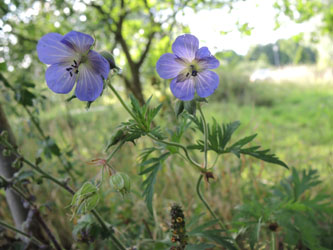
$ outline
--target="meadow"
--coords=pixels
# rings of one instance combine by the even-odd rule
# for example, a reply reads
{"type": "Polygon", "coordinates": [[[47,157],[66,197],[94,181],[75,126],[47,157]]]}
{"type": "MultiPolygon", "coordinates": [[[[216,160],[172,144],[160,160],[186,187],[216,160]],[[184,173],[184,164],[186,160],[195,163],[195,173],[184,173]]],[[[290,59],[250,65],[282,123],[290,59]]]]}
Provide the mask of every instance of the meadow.
{"type": "MultiPolygon", "coordinates": [[[[228,123],[237,120],[241,121],[241,126],[231,139],[235,140],[250,134],[258,133],[254,143],[270,149],[291,168],[295,168],[301,180],[306,178],[301,171],[317,171],[309,183],[319,181],[317,185],[305,186],[300,201],[327,195],[323,200],[319,200],[316,208],[324,210],[317,213],[324,217],[326,226],[319,224],[326,229],[329,236],[332,231],[332,207],[327,202],[332,199],[332,180],[333,102],[333,89],[331,85],[316,84],[306,85],[289,83],[277,84],[266,82],[238,81],[227,79],[220,86],[218,90],[203,107],[208,122],[214,119],[228,123]],[[324,209],[320,204],[326,204],[324,209]]],[[[140,158],[140,150],[154,145],[148,137],[136,141],[137,145],[126,143],[110,162],[117,171],[126,172],[131,178],[131,193],[123,197],[111,188],[107,180],[103,180],[101,198],[97,208],[103,216],[115,226],[121,239],[142,249],[164,249],[165,245],[170,239],[170,221],[169,212],[172,204],[177,203],[183,207],[189,231],[199,224],[212,228],[216,227],[195,194],[196,176],[195,171],[190,171],[182,159],[178,157],[169,158],[158,175],[155,187],[153,218],[148,212],[141,192],[142,182],[146,177],[138,175],[140,168],[138,162],[140,158]]],[[[216,161],[214,172],[215,180],[205,184],[204,195],[213,208],[229,227],[236,231],[245,250],[249,247],[249,241],[241,238],[250,232],[249,228],[261,218],[261,232],[258,236],[256,248],[266,247],[270,238],[268,225],[276,220],[283,224],[277,233],[276,238],[288,246],[293,240],[285,236],[287,228],[283,223],[282,215],[275,217],[270,204],[267,200],[271,198],[274,189],[281,189],[283,181],[291,181],[292,171],[245,156],[239,159],[233,155],[223,155],[216,160],[213,153],[208,153],[209,162],[216,161]],[[251,214],[251,208],[246,223],[242,217],[243,208],[250,205],[267,207],[267,219],[261,209],[254,209],[259,215],[251,214]]],[[[39,110],[38,118],[45,135],[51,135],[58,145],[66,153],[63,157],[72,163],[70,184],[78,188],[85,181],[101,178],[101,167],[89,165],[90,160],[105,157],[105,147],[121,122],[129,117],[108,89],[103,97],[87,109],[77,101],[65,102],[66,97],[54,99],[39,110]]],[[[58,188],[44,180],[39,185],[31,187],[30,192],[36,196],[36,200],[59,238],[65,246],[79,249],[90,247],[83,243],[73,242],[69,236],[80,221],[72,217],[70,207],[71,197],[58,188]]],[[[41,156],[45,157],[45,146],[41,145],[40,134],[25,111],[15,106],[17,113],[13,113],[8,105],[5,109],[23,154],[29,157],[41,156]]],[[[177,119],[173,107],[175,102],[168,90],[158,87],[146,89],[146,95],[153,94],[153,104],[163,103],[163,107],[157,119],[163,130],[171,135],[177,128],[177,119]]],[[[62,176],[67,175],[56,156],[49,153],[49,158],[43,168],[55,175],[62,176]]],[[[307,232],[316,231],[313,242],[323,242],[322,235],[319,231],[317,221],[295,238],[308,237],[307,232]]],[[[306,218],[315,213],[315,208],[307,210],[304,205],[296,208],[288,208],[289,212],[304,213],[306,218]]],[[[185,144],[200,138],[188,130],[184,136],[185,144]]],[[[111,244],[96,240],[93,249],[109,248],[111,244]]],[[[0,215],[9,214],[2,194],[0,215]]],[[[191,243],[201,238],[206,243],[205,237],[198,233],[189,238],[191,243]]],[[[25,174],[27,178],[38,178],[27,169],[25,174]]],[[[74,233],[74,239],[82,237],[79,233],[74,233]]],[[[201,156],[197,152],[192,155],[197,159],[201,156]]],[[[128,100],[126,92],[121,91],[122,95],[128,100]]],[[[42,94],[47,95],[48,90],[43,89],[42,94]]],[[[221,72],[221,79],[228,75],[221,72]]],[[[332,244],[331,240],[327,238],[327,245],[332,244]]],[[[93,220],[89,215],[85,220],[93,220]]],[[[213,240],[208,237],[208,242],[213,240]]]]}
{"type": "Polygon", "coordinates": [[[22,249],[201,250],[223,249],[234,250],[333,250],[333,133],[332,34],[333,6],[330,1],[252,0],[144,0],[140,1],[120,0],[42,0],[0,0],[0,249],[22,249]]]}

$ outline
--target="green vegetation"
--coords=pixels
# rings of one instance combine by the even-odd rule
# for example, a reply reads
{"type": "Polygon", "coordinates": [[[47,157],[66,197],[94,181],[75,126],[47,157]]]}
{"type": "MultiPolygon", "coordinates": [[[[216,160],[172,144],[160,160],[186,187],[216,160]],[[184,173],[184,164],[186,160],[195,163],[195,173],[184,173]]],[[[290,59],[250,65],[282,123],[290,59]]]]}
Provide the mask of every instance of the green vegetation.
{"type": "MultiPolygon", "coordinates": [[[[186,7],[196,11],[223,7],[232,10],[237,0],[168,0],[164,1],[146,0],[139,1],[119,0],[73,2],[69,0],[45,1],[21,1],[14,0],[0,3],[1,27],[8,27],[0,35],[3,42],[0,47],[0,168],[8,164],[17,172],[11,177],[0,174],[0,249],[24,249],[25,243],[18,235],[31,236],[31,244],[40,245],[46,244],[58,249],[125,249],[123,246],[144,249],[273,249],[333,249],[333,84],[290,82],[275,83],[269,80],[250,82],[249,77],[255,69],[277,65],[316,64],[317,52],[304,44],[302,35],[290,39],[277,41],[279,64],[274,57],[274,44],[256,46],[244,57],[231,50],[215,53],[222,65],[216,70],[220,77],[220,86],[210,98],[183,103],[173,97],[169,87],[170,81],[162,80],[155,71],[156,62],[163,53],[170,52],[172,42],[177,35],[190,32],[188,28],[177,22],[176,16],[186,13],[186,7]],[[103,95],[91,104],[84,103],[68,95],[56,95],[46,87],[44,76],[46,67],[38,61],[35,48],[39,38],[49,32],[66,33],[72,29],[92,34],[96,37],[96,50],[113,52],[116,64],[122,71],[114,70],[105,84],[103,95]],[[21,198],[17,202],[25,206],[24,218],[19,223],[7,201],[9,188],[21,198]],[[6,132],[10,126],[13,134],[6,132]]],[[[284,0],[275,5],[281,12],[300,22],[322,13],[324,19],[323,30],[331,34],[332,5],[323,1],[292,1],[284,0]]],[[[249,35],[251,30],[248,24],[238,24],[241,32],[249,35]]]]}

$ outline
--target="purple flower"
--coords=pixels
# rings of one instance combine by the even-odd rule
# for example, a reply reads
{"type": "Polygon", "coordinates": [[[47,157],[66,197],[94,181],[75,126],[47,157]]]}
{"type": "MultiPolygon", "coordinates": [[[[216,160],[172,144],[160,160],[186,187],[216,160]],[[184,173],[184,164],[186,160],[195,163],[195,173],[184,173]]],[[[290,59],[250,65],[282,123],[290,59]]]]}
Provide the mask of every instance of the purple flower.
{"type": "Polygon", "coordinates": [[[209,70],[219,67],[219,61],[213,56],[211,54],[207,47],[201,47],[199,50],[199,42],[197,38],[190,34],[184,34],[186,35],[178,36],[172,46],[172,50],[174,54],[168,53],[161,56],[156,65],[156,69],[160,77],[166,79],[172,79],[170,86],[172,92],[175,97],[181,100],[186,101],[192,100],[196,91],[199,97],[206,97],[212,94],[218,86],[219,82],[219,77],[216,73],[209,70]]]}
{"type": "Polygon", "coordinates": [[[63,36],[57,33],[50,33],[43,36],[39,41],[37,45],[37,51],[40,61],[46,64],[50,64],[45,73],[46,82],[49,88],[56,93],[66,94],[72,90],[75,83],[77,81],[75,92],[76,97],[82,101],[93,101],[100,96],[103,89],[103,79],[107,79],[110,69],[108,61],[98,53],[90,49],[94,43],[94,39],[89,35],[75,31],[72,31],[63,36]]]}

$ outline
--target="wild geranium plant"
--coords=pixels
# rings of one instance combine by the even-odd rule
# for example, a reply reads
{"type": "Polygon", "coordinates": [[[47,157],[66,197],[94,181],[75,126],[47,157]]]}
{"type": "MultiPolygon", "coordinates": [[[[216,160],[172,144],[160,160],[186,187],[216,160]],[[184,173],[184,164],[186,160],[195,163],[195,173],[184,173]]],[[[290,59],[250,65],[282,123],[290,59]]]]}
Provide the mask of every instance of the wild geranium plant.
{"type": "MultiPolygon", "coordinates": [[[[152,107],[150,98],[142,106],[134,97],[130,95],[130,106],[121,96],[111,82],[109,71],[118,72],[114,62],[110,63],[111,54],[103,53],[103,56],[92,49],[95,40],[89,35],[75,31],[72,31],[63,36],[56,33],[48,33],[40,39],[37,46],[38,57],[43,63],[51,65],[47,68],[45,77],[48,87],[54,92],[64,94],[69,93],[77,81],[75,96],[82,101],[92,102],[101,95],[104,86],[108,86],[131,118],[121,123],[111,137],[109,142],[106,146],[107,152],[111,151],[105,159],[97,159],[89,162],[101,166],[102,180],[92,180],[82,183],[80,188],[76,191],[71,188],[68,181],[61,181],[46,172],[40,165],[40,159],[34,163],[22,155],[8,140],[8,136],[4,133],[0,136],[1,144],[6,148],[6,153],[16,155],[20,163],[37,171],[40,175],[64,189],[72,196],[71,208],[74,217],[79,217],[74,232],[81,235],[80,239],[92,239],[96,237],[112,239],[114,249],[135,249],[124,237],[118,239],[119,235],[110,222],[106,222],[97,211],[102,189],[112,189],[125,197],[130,191],[131,184],[128,174],[117,172],[122,166],[113,167],[110,161],[126,142],[134,144],[144,136],[155,142],[152,146],[143,149],[139,156],[138,174],[143,176],[143,197],[150,215],[154,216],[154,186],[158,179],[160,170],[166,165],[167,159],[177,161],[179,156],[186,161],[186,167],[194,169],[198,179],[195,188],[198,197],[213,219],[208,223],[193,227],[193,223],[185,226],[185,217],[181,208],[186,208],[187,204],[172,206],[172,235],[166,239],[150,239],[145,249],[198,249],[215,248],[240,249],[244,242],[242,238],[237,237],[240,233],[227,226],[205,199],[201,191],[203,178],[207,183],[214,178],[215,162],[208,162],[208,151],[216,155],[216,160],[220,155],[232,153],[236,156],[247,155],[287,168],[287,165],[268,150],[261,150],[259,146],[249,145],[257,135],[251,135],[235,141],[231,138],[240,125],[239,121],[223,124],[215,120],[210,125],[206,120],[202,106],[209,105],[207,97],[213,94],[219,84],[219,77],[212,69],[219,67],[219,61],[212,55],[207,47],[199,47],[199,40],[191,34],[178,36],[172,45],[172,53],[163,54],[156,64],[156,70],[162,79],[171,79],[170,90],[177,99],[175,111],[178,120],[176,132],[166,133],[159,125],[158,115],[163,105],[152,107]],[[197,133],[201,139],[188,141],[186,146],[182,140],[184,133],[197,133]],[[109,181],[103,182],[105,178],[105,172],[109,181]],[[204,238],[203,243],[199,238],[204,238]]],[[[51,237],[54,246],[58,249],[56,240],[51,237]]],[[[32,241],[37,245],[42,243],[36,241],[32,241]]]]}

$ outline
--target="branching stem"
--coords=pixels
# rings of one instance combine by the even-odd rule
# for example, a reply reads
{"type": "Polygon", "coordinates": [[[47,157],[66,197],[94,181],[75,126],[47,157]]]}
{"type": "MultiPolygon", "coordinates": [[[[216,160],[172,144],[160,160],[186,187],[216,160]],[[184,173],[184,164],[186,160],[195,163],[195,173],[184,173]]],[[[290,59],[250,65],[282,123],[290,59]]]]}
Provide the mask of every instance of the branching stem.
{"type": "MultiPolygon", "coordinates": [[[[68,186],[66,182],[62,182],[58,180],[43,170],[38,166],[34,164],[20,155],[18,151],[9,143],[7,142],[3,142],[5,146],[13,151],[13,152],[20,160],[39,173],[45,178],[49,179],[60,187],[64,189],[68,192],[73,195],[75,194],[75,191],[68,186]]],[[[106,225],[106,224],[102,218],[98,213],[96,210],[92,210],[91,212],[100,224],[104,230],[110,231],[110,230],[106,225]]],[[[110,237],[113,241],[117,247],[118,249],[122,250],[126,250],[126,249],[114,235],[113,232],[110,232],[110,237]]]]}
{"type": "MultiPolygon", "coordinates": [[[[173,146],[180,148],[184,151],[185,155],[188,160],[195,168],[201,172],[204,172],[204,170],[199,163],[195,162],[191,157],[186,147],[180,144],[175,142],[171,142],[163,140],[157,138],[149,132],[147,132],[147,136],[154,140],[155,141],[168,145],[173,146]]],[[[130,115],[137,123],[140,127],[140,123],[132,112],[126,104],[115,88],[114,88],[110,82],[109,81],[108,85],[117,98],[125,109],[130,115]]]]}
{"type": "MultiPolygon", "coordinates": [[[[228,231],[227,226],[226,228],[225,224],[222,219],[218,218],[217,216],[206,201],[202,195],[200,189],[201,182],[203,177],[203,175],[201,174],[198,180],[196,188],[196,191],[201,201],[207,209],[214,219],[218,221],[218,223],[223,230],[227,233],[228,231]]],[[[200,104],[199,103],[198,107],[200,114],[202,118],[204,131],[204,167],[206,171],[208,163],[207,161],[208,147],[208,132],[206,120],[203,112],[202,111],[200,104]]],[[[234,245],[238,250],[240,250],[240,249],[236,241],[232,238],[234,245]]]]}
{"type": "Polygon", "coordinates": [[[0,220],[0,226],[1,226],[8,229],[20,234],[30,239],[32,243],[33,243],[37,246],[40,247],[44,246],[44,243],[43,243],[34,237],[16,228],[15,227],[8,224],[0,220]]]}

